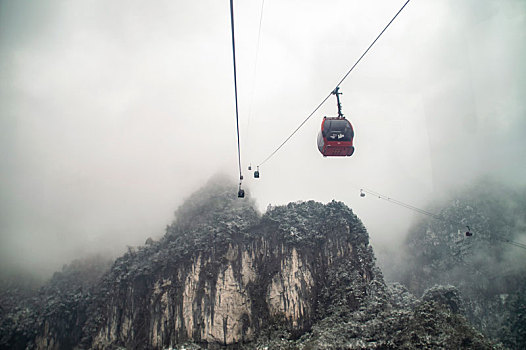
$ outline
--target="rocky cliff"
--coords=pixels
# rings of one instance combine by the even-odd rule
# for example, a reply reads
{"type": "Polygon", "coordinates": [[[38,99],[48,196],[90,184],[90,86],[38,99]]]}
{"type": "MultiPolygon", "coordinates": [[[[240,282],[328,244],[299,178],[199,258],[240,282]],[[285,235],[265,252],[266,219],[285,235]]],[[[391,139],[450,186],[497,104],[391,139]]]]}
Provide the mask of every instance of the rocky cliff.
{"type": "MultiPolygon", "coordinates": [[[[334,202],[324,205],[315,202],[295,203],[282,207],[271,208],[261,218],[248,201],[239,201],[230,188],[223,188],[214,193],[208,187],[205,193],[198,193],[177,212],[178,219],[168,228],[165,239],[129,253],[116,262],[102,284],[104,302],[95,313],[101,318],[87,321],[96,331],[89,343],[93,348],[102,348],[111,344],[120,344],[127,347],[141,347],[159,348],[188,341],[204,344],[234,344],[252,341],[272,320],[280,319],[296,334],[302,334],[311,327],[321,306],[321,291],[327,282],[327,272],[342,261],[353,261],[353,292],[360,296],[372,280],[381,278],[374,266],[373,257],[365,228],[352,212],[342,204],[334,202]]],[[[350,300],[359,308],[359,300],[350,300]]]]}
{"type": "Polygon", "coordinates": [[[491,344],[465,322],[456,289],[438,288],[426,298],[418,301],[399,285],[387,287],[375,261],[366,230],[353,211],[342,203],[333,201],[325,205],[311,201],[270,208],[261,216],[249,200],[239,200],[230,185],[211,183],[191,197],[178,209],[174,222],[166,228],[166,235],[159,241],[148,240],[144,247],[132,249],[115,261],[109,270],[87,286],[69,285],[57,287],[57,281],[72,275],[67,270],[57,275],[40,294],[2,312],[0,342],[2,348],[77,349],[158,349],[177,348],[185,344],[185,348],[282,348],[327,349],[453,347],[491,348],[491,344]]]}

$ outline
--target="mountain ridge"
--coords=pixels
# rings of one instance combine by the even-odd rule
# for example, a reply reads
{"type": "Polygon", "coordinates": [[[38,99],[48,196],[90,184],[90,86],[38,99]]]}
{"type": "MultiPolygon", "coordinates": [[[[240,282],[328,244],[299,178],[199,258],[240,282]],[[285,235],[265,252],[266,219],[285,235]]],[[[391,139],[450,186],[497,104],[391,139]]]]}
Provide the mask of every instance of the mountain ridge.
{"type": "MultiPolygon", "coordinates": [[[[233,185],[213,181],[193,195],[176,211],[174,222],[167,227],[165,236],[158,241],[148,240],[144,246],[130,250],[115,261],[110,269],[88,288],[59,288],[58,279],[52,280],[30,307],[16,309],[2,314],[1,348],[68,349],[111,349],[121,347],[132,349],[164,349],[183,345],[198,348],[349,349],[444,347],[492,348],[492,344],[470,326],[461,311],[450,306],[458,304],[454,288],[438,287],[428,298],[416,299],[400,285],[387,286],[376,263],[367,231],[356,215],[344,203],[333,201],[326,204],[309,201],[271,207],[261,216],[251,201],[237,200],[233,185]]],[[[75,276],[74,269],[65,270],[62,277],[75,276]]]]}

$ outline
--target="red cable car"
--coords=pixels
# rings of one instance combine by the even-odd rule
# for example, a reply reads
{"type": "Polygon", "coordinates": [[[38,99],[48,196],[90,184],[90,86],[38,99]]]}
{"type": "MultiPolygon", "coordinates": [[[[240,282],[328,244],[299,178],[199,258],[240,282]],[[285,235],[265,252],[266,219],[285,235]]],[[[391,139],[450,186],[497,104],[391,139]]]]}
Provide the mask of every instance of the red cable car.
{"type": "Polygon", "coordinates": [[[338,117],[324,117],[322,122],[320,131],[317,138],[318,148],[324,157],[329,156],[351,156],[354,152],[353,140],[354,136],[354,131],[351,124],[343,115],[341,111],[341,105],[339,99],[339,95],[342,94],[338,92],[339,88],[338,87],[332,92],[337,96],[338,110],[338,117]]]}

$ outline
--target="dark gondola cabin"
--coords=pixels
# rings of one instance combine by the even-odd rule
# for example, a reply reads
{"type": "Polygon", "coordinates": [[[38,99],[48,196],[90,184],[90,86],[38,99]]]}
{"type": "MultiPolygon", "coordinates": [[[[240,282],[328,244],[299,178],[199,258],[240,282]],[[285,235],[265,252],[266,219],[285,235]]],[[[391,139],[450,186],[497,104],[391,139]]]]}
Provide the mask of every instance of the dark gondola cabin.
{"type": "Polygon", "coordinates": [[[323,156],[351,156],[354,152],[353,140],[354,134],[353,128],[351,124],[347,119],[340,117],[324,117],[321,125],[321,129],[318,135],[317,141],[319,150],[323,156]]]}

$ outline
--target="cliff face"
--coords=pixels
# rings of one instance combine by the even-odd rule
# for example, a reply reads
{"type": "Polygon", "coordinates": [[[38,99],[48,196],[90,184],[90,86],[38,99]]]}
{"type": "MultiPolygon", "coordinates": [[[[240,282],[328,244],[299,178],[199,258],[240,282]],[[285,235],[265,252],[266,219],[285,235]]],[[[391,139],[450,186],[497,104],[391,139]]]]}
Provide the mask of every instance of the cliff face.
{"type": "Polygon", "coordinates": [[[119,344],[131,348],[136,347],[161,348],[186,341],[209,344],[235,344],[250,341],[274,320],[279,319],[286,323],[291,331],[300,334],[308,330],[317,318],[321,305],[320,292],[327,282],[327,272],[341,261],[356,261],[356,273],[355,288],[365,291],[365,286],[373,279],[382,277],[375,274],[372,252],[368,244],[367,232],[354,214],[343,204],[334,202],[324,205],[314,202],[298,203],[270,209],[261,219],[252,208],[223,192],[222,197],[232,201],[223,208],[223,203],[217,203],[220,207],[208,208],[216,211],[210,221],[189,221],[186,212],[185,221],[177,221],[168,228],[166,237],[162,241],[128,254],[117,261],[103,283],[105,295],[100,297],[103,301],[95,313],[99,319],[89,320],[96,333],[89,342],[91,348],[103,348],[112,344],[119,344]],[[240,216],[233,222],[229,216],[232,210],[237,211],[240,216]]]}
{"type": "Polygon", "coordinates": [[[490,344],[469,326],[458,310],[450,306],[457,303],[455,291],[437,289],[429,298],[419,301],[400,286],[387,287],[375,262],[364,226],[346,205],[334,201],[325,205],[311,201],[271,207],[261,216],[250,201],[237,199],[234,187],[212,184],[192,196],[178,209],[174,222],[167,227],[165,236],[159,241],[148,240],[144,247],[133,249],[114,262],[109,271],[92,283],[67,284],[77,276],[67,271],[57,275],[33,300],[1,313],[0,348],[72,349],[111,349],[122,347],[129,349],[166,349],[184,344],[188,348],[204,348],[334,349],[443,347],[455,349],[465,343],[477,348],[490,348],[490,344]]]}

